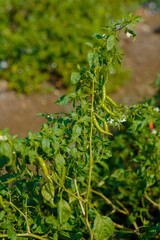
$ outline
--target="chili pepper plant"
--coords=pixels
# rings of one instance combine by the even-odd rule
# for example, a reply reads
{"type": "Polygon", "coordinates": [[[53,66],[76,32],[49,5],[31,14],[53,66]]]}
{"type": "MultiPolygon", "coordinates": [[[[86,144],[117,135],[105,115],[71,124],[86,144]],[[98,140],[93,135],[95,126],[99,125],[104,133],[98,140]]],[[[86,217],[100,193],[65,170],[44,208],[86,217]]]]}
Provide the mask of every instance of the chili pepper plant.
{"type": "Polygon", "coordinates": [[[117,105],[106,93],[107,83],[114,68],[117,63],[121,64],[122,54],[118,51],[117,44],[119,40],[119,33],[122,29],[126,33],[130,33],[135,39],[135,34],[131,29],[135,23],[140,21],[140,18],[130,14],[128,18],[113,22],[108,26],[103,29],[104,34],[93,34],[97,44],[86,43],[90,49],[87,56],[88,60],[88,66],[83,67],[78,65],[78,71],[71,74],[71,83],[75,86],[75,92],[64,95],[56,102],[60,105],[72,103],[73,109],[70,113],[42,114],[47,120],[43,125],[40,132],[33,134],[29,132],[27,138],[17,138],[17,136],[10,136],[6,129],[1,131],[0,140],[0,211],[0,238],[13,240],[20,239],[38,239],[43,240],[52,239],[57,240],[78,239],[94,240],[105,239],[120,239],[123,233],[123,239],[131,239],[126,234],[130,234],[131,238],[136,239],[142,239],[142,234],[140,230],[141,223],[138,223],[133,219],[131,228],[122,225],[121,221],[126,221],[117,214],[122,214],[131,218],[132,216],[125,206],[123,201],[126,201],[127,195],[116,196],[116,191],[117,181],[112,180],[121,172],[115,173],[111,181],[106,173],[109,165],[114,166],[113,161],[107,165],[106,161],[111,159],[113,148],[110,147],[113,137],[109,125],[113,122],[115,127],[120,127],[125,120],[128,110],[121,105],[117,105]],[[114,196],[108,195],[113,188],[114,196]],[[120,235],[118,235],[120,229],[120,235]]]}

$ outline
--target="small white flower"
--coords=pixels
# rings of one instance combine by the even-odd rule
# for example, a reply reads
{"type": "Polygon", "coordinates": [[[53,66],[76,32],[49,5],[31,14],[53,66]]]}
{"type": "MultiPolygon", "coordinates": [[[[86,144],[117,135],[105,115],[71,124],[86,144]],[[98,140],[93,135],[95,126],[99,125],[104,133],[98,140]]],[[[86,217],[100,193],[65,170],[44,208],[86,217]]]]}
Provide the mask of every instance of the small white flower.
{"type": "Polygon", "coordinates": [[[127,38],[129,38],[133,35],[131,33],[127,32],[126,35],[127,38]]]}
{"type": "Polygon", "coordinates": [[[6,141],[7,139],[7,137],[2,135],[0,135],[0,141],[6,141]]]}
{"type": "Polygon", "coordinates": [[[105,38],[106,36],[106,34],[103,34],[102,37],[105,38]]]}
{"type": "Polygon", "coordinates": [[[151,130],[152,134],[157,134],[157,130],[155,129],[153,129],[151,130]]]}
{"type": "Polygon", "coordinates": [[[117,24],[116,27],[117,30],[119,30],[121,26],[120,24],[117,24]]]}
{"type": "Polygon", "coordinates": [[[122,119],[118,119],[118,123],[126,122],[127,121],[124,115],[123,114],[122,119]]]}
{"type": "Polygon", "coordinates": [[[112,124],[114,121],[115,120],[111,118],[111,119],[107,121],[109,124],[112,124]]]}
{"type": "Polygon", "coordinates": [[[157,106],[155,109],[154,107],[154,111],[155,111],[159,112],[160,110],[157,106]]]}
{"type": "Polygon", "coordinates": [[[124,118],[122,119],[120,119],[119,122],[122,122],[120,123],[125,122],[126,122],[126,119],[124,118]]]}

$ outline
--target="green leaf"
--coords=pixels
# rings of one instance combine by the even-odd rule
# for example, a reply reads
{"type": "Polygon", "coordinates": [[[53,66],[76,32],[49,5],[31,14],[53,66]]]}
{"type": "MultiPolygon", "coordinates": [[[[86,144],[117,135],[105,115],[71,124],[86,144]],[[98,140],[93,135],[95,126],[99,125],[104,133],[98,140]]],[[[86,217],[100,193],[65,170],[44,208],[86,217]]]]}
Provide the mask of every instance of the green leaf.
{"type": "Polygon", "coordinates": [[[98,39],[102,39],[103,38],[100,34],[96,33],[94,33],[93,36],[98,39]]]}
{"type": "Polygon", "coordinates": [[[50,142],[49,138],[45,137],[43,137],[42,142],[42,150],[46,153],[50,153],[51,150],[50,146],[50,142]]]}
{"type": "Polygon", "coordinates": [[[1,142],[0,145],[0,156],[4,156],[8,158],[10,160],[12,160],[12,150],[10,144],[7,142],[1,142]]]}
{"type": "Polygon", "coordinates": [[[90,52],[89,52],[87,56],[89,65],[91,67],[93,64],[93,59],[94,53],[90,52]]]}
{"type": "Polygon", "coordinates": [[[68,94],[67,96],[71,98],[76,98],[77,94],[73,92],[73,93],[68,94]]]}
{"type": "Polygon", "coordinates": [[[55,158],[55,162],[57,166],[58,164],[60,167],[64,167],[63,166],[65,163],[64,157],[60,154],[57,154],[55,158]]]}
{"type": "Polygon", "coordinates": [[[46,224],[52,225],[52,228],[56,229],[58,225],[57,220],[55,217],[50,215],[50,216],[47,217],[46,216],[44,220],[46,224]]]}
{"type": "Polygon", "coordinates": [[[109,36],[109,38],[107,40],[107,51],[110,51],[113,47],[115,43],[115,37],[113,35],[109,36]]]}
{"type": "Polygon", "coordinates": [[[30,164],[34,164],[33,163],[37,155],[37,152],[33,150],[30,149],[28,153],[30,164]]]}
{"type": "Polygon", "coordinates": [[[46,227],[45,226],[40,224],[36,229],[35,231],[34,229],[34,233],[43,234],[46,232],[46,227]]]}
{"type": "Polygon", "coordinates": [[[54,137],[56,136],[54,135],[59,136],[63,134],[63,129],[61,129],[59,124],[56,122],[54,125],[53,129],[52,127],[53,132],[53,136],[54,140],[56,143],[56,145],[59,141],[58,138],[54,137]]]}
{"type": "Polygon", "coordinates": [[[5,214],[5,211],[3,209],[0,213],[0,222],[2,220],[5,214]]]}
{"type": "MultiPolygon", "coordinates": [[[[81,105],[83,111],[86,112],[88,110],[89,106],[87,101],[86,100],[82,100],[81,105]]],[[[89,116],[84,116],[87,117],[89,116]]]]}
{"type": "Polygon", "coordinates": [[[72,140],[74,141],[80,136],[82,129],[83,128],[78,125],[79,124],[75,124],[73,128],[72,135],[72,140]]]}
{"type": "Polygon", "coordinates": [[[130,226],[136,219],[136,217],[132,214],[128,217],[127,221],[127,225],[130,226]]]}
{"type": "Polygon", "coordinates": [[[54,200],[55,190],[53,184],[48,181],[48,182],[44,184],[41,190],[41,193],[44,199],[49,202],[53,205],[54,205],[54,200]]]}
{"type": "Polygon", "coordinates": [[[110,176],[114,178],[115,178],[120,181],[124,179],[124,176],[125,170],[121,168],[120,169],[116,169],[115,172],[110,176]]]}
{"type": "Polygon", "coordinates": [[[102,220],[100,216],[101,215],[97,215],[94,222],[93,233],[93,234],[95,238],[95,240],[103,239],[104,231],[104,225],[102,220]]]}
{"type": "Polygon", "coordinates": [[[93,48],[94,47],[92,43],[88,42],[85,43],[85,44],[90,47],[93,48]]]}
{"type": "Polygon", "coordinates": [[[57,154],[55,158],[55,160],[56,168],[59,174],[59,176],[61,176],[62,170],[65,163],[64,157],[60,154],[57,154]]]}
{"type": "Polygon", "coordinates": [[[11,228],[12,224],[10,220],[4,220],[1,225],[2,229],[7,229],[11,228]]]}
{"type": "MultiPolygon", "coordinates": [[[[93,64],[97,66],[99,65],[99,55],[96,53],[89,52],[87,56],[89,64],[89,65],[91,68],[93,64]]],[[[91,75],[95,76],[94,75],[90,73],[89,75],[90,75],[91,79],[94,77],[91,77],[91,75]]]]}
{"type": "Polygon", "coordinates": [[[53,236],[54,240],[58,240],[58,233],[56,231],[53,236]]]}
{"type": "Polygon", "coordinates": [[[107,240],[113,235],[114,231],[114,225],[112,221],[109,217],[105,216],[101,216],[99,213],[96,217],[94,222],[93,233],[95,240],[104,239],[102,240],[107,240]]]}
{"type": "Polygon", "coordinates": [[[78,240],[83,239],[83,234],[80,232],[75,232],[77,233],[69,231],[63,231],[61,230],[59,231],[60,239],[71,240],[71,239],[74,240],[78,240]]]}
{"type": "Polygon", "coordinates": [[[11,228],[7,229],[8,238],[12,240],[16,240],[17,238],[16,232],[11,228]]]}
{"type": "Polygon", "coordinates": [[[67,222],[71,214],[71,209],[69,204],[65,200],[61,198],[58,204],[58,209],[57,207],[58,214],[58,218],[61,225],[62,223],[62,225],[67,222]]]}
{"type": "Polygon", "coordinates": [[[68,104],[71,100],[71,96],[70,98],[68,95],[64,95],[60,97],[56,102],[56,104],[60,105],[64,105],[68,104]]]}
{"type": "Polygon", "coordinates": [[[71,75],[71,82],[73,85],[77,84],[81,77],[80,73],[76,72],[73,72],[71,75]]]}

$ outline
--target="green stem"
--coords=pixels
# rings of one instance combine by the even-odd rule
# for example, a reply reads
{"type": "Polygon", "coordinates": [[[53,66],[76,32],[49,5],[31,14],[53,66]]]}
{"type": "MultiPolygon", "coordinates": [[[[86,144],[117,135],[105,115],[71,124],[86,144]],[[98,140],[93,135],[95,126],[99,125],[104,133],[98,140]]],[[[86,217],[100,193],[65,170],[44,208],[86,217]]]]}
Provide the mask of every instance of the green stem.
{"type": "Polygon", "coordinates": [[[90,236],[91,240],[93,240],[93,235],[91,230],[90,227],[88,219],[88,201],[91,188],[91,179],[92,175],[93,161],[92,147],[92,143],[93,127],[93,120],[94,104],[94,78],[92,81],[92,92],[91,109],[91,125],[90,134],[89,143],[90,153],[89,170],[88,186],[87,188],[86,205],[86,224],[88,224],[87,226],[90,236]]]}
{"type": "MultiPolygon", "coordinates": [[[[47,239],[42,237],[31,233],[23,233],[21,234],[16,234],[17,237],[29,237],[41,240],[49,240],[47,239]]],[[[0,234],[0,238],[8,238],[8,234],[0,234]]]]}
{"type": "Polygon", "coordinates": [[[90,151],[90,155],[89,170],[89,178],[88,182],[87,195],[87,202],[88,200],[91,187],[91,180],[92,172],[93,162],[92,147],[92,142],[93,126],[93,119],[94,105],[93,107],[94,103],[94,80],[93,78],[92,85],[92,95],[91,110],[91,125],[90,136],[89,143],[90,151]]]}
{"type": "Polygon", "coordinates": [[[116,206],[109,200],[111,199],[109,199],[101,193],[96,191],[92,189],[91,192],[92,192],[97,195],[101,196],[107,203],[107,204],[111,205],[114,210],[117,210],[116,206]]]}
{"type": "Polygon", "coordinates": [[[79,192],[76,179],[72,180],[74,181],[75,189],[76,187],[77,196],[79,197],[79,202],[82,212],[82,213],[85,219],[86,214],[81,200],[80,199],[81,198],[79,192]]]}
{"type": "Polygon", "coordinates": [[[125,207],[125,211],[117,208],[111,201],[110,199],[109,199],[104,195],[103,194],[92,189],[91,192],[92,192],[97,195],[101,196],[107,203],[108,204],[112,206],[113,210],[111,213],[114,213],[116,211],[120,212],[125,215],[128,215],[129,213],[127,209],[125,207]]]}
{"type": "MultiPolygon", "coordinates": [[[[91,238],[92,240],[93,238],[91,229],[88,219],[88,217],[86,217],[86,212],[85,211],[82,203],[80,199],[79,201],[79,202],[82,212],[84,219],[86,223],[86,225],[88,229],[89,234],[91,238]]],[[[77,196],[80,198],[80,196],[77,184],[76,179],[74,179],[75,189],[76,187],[77,196]]]]}
{"type": "Polygon", "coordinates": [[[128,234],[129,233],[133,234],[133,233],[139,236],[140,236],[140,235],[139,231],[133,230],[123,226],[123,225],[118,224],[114,222],[114,226],[117,228],[125,230],[128,234]]]}
{"type": "Polygon", "coordinates": [[[148,196],[147,191],[146,193],[145,191],[144,196],[149,202],[153,204],[153,206],[157,207],[160,211],[160,204],[159,204],[155,202],[148,196]]]}
{"type": "MultiPolygon", "coordinates": [[[[81,201],[85,203],[85,200],[81,197],[79,197],[73,193],[69,190],[65,188],[65,186],[61,183],[62,184],[59,183],[51,176],[52,179],[55,184],[56,184],[66,192],[70,195],[81,201]]],[[[55,173],[55,174],[59,181],[60,181],[60,180],[59,176],[55,173]]]]}
{"type": "Polygon", "coordinates": [[[28,219],[24,213],[18,208],[10,201],[11,202],[5,202],[9,204],[14,208],[24,217],[26,221],[27,229],[28,234],[30,234],[30,229],[28,221],[28,219]]]}

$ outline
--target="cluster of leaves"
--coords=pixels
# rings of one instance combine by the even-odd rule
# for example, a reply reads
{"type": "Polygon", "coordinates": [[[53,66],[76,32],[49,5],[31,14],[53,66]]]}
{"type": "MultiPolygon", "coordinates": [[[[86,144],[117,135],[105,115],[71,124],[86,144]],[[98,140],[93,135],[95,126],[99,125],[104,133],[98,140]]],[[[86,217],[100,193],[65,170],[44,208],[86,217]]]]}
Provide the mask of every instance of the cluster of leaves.
{"type": "MultiPolygon", "coordinates": [[[[10,0],[0,0],[0,43],[1,47],[0,54],[0,77],[9,81],[9,87],[19,92],[31,93],[35,91],[39,91],[46,84],[42,84],[52,78],[51,75],[56,75],[61,79],[65,85],[70,85],[69,77],[71,73],[76,66],[77,58],[79,59],[79,63],[82,64],[86,61],[86,57],[87,49],[84,44],[86,41],[90,41],[90,37],[94,31],[97,31],[104,22],[108,22],[111,19],[123,16],[130,10],[131,3],[136,3],[132,0],[115,1],[105,0],[75,0],[77,1],[69,0],[48,0],[44,1],[30,0],[23,1],[19,0],[14,1],[10,0]]],[[[119,81],[126,78],[127,73],[119,69],[119,79],[114,70],[115,84],[112,84],[112,88],[120,84],[119,81]]]]}
{"type": "MultiPolygon", "coordinates": [[[[160,121],[159,123],[160,115],[160,107],[148,105],[147,103],[132,106],[126,116],[126,120],[121,127],[120,132],[115,129],[115,137],[111,142],[109,150],[113,153],[110,158],[94,168],[93,181],[93,188],[104,194],[103,202],[99,203],[99,198],[95,199],[95,195],[93,191],[95,203],[101,210],[107,214],[112,210],[113,210],[112,220],[122,224],[121,229],[114,239],[132,239],[133,232],[126,234],[132,225],[141,234],[133,239],[143,239],[147,240],[152,239],[159,239],[160,233],[160,220],[159,222],[160,214],[160,181],[159,177],[160,163],[160,121]],[[118,214],[113,212],[116,210],[120,213],[118,214]]],[[[148,101],[151,102],[155,102],[155,98],[148,101]]],[[[158,99],[160,102],[160,94],[158,99]]]]}
{"type": "MultiPolygon", "coordinates": [[[[112,23],[104,29],[104,34],[95,34],[95,45],[87,43],[91,50],[88,54],[88,66],[84,68],[79,67],[79,72],[72,73],[71,80],[76,86],[75,92],[62,96],[56,103],[60,105],[64,105],[72,101],[73,109],[70,113],[44,114],[47,121],[42,127],[41,131],[35,134],[29,132],[28,137],[20,139],[15,136],[10,136],[6,129],[2,131],[0,137],[0,211],[0,238],[7,238],[13,240],[30,238],[43,240],[52,239],[98,240],[119,239],[154,239],[159,237],[159,177],[160,144],[159,140],[160,128],[159,122],[160,112],[154,109],[156,104],[152,101],[126,109],[122,106],[118,106],[106,94],[105,89],[108,78],[117,62],[121,63],[121,55],[117,50],[116,43],[119,39],[118,32],[123,30],[130,33],[135,37],[134,32],[129,28],[141,19],[131,14],[128,18],[112,23]],[[108,124],[112,129],[115,137],[109,137],[108,124]],[[151,121],[157,132],[152,132],[148,125],[151,121]],[[121,132],[116,128],[121,126],[121,132]]],[[[158,102],[158,96],[153,100],[158,102]]]]}

